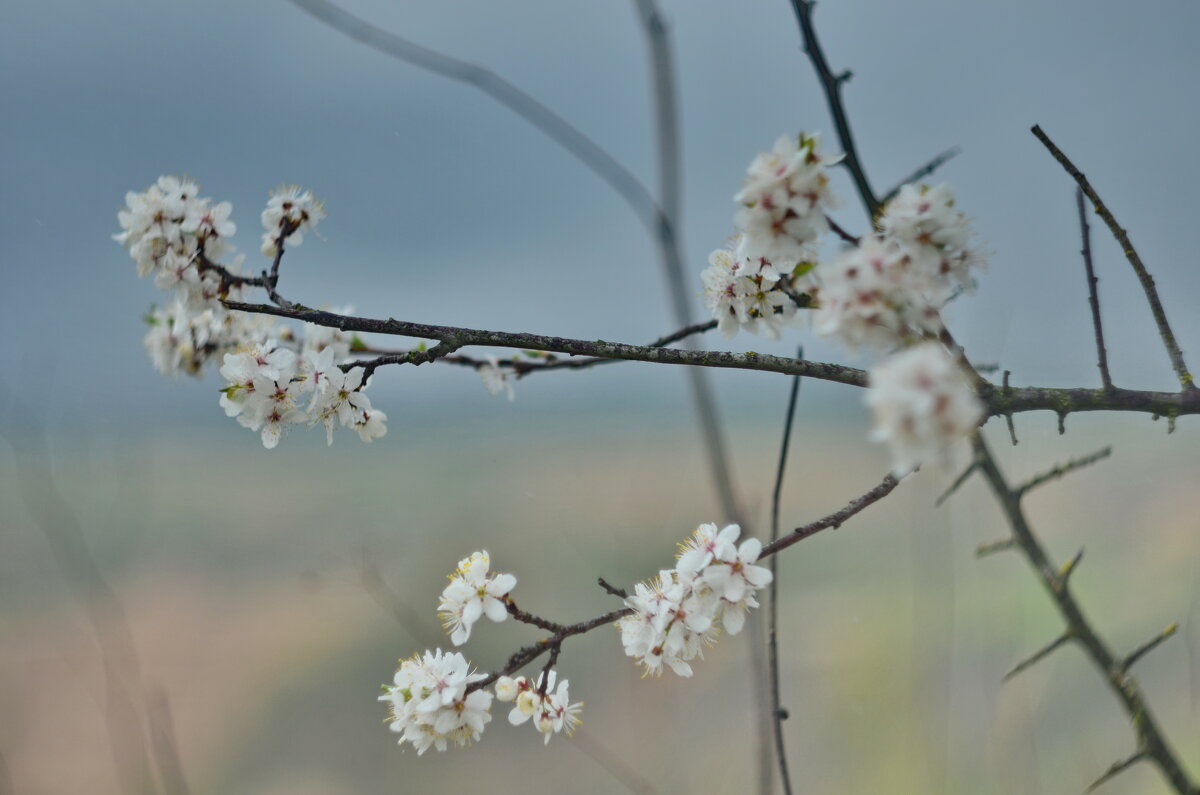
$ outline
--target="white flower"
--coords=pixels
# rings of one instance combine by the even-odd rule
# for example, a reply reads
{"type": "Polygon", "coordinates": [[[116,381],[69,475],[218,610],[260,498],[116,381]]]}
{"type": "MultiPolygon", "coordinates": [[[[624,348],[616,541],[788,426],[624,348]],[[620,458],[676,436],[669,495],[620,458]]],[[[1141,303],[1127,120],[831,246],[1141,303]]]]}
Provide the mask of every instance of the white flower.
{"type": "Polygon", "coordinates": [[[547,744],[553,734],[565,731],[569,737],[580,722],[579,714],[584,706],[582,702],[571,703],[569,699],[569,682],[565,680],[558,681],[556,686],[556,671],[550,670],[545,676],[545,687],[541,686],[543,675],[539,674],[538,680],[534,682],[522,676],[515,679],[504,677],[497,681],[497,698],[503,701],[515,700],[515,704],[508,716],[509,723],[515,726],[524,724],[532,718],[536,729],[543,734],[547,744]],[[503,683],[504,696],[499,694],[503,683]]]}
{"type": "Polygon", "coordinates": [[[491,719],[489,711],[494,694],[482,689],[466,692],[468,686],[487,677],[482,673],[470,673],[468,664],[460,653],[444,653],[440,649],[403,660],[392,685],[385,686],[385,693],[378,699],[389,703],[391,714],[391,730],[401,734],[400,745],[408,741],[421,755],[432,746],[443,752],[451,742],[462,747],[478,739],[484,727],[491,719]]]}
{"type": "Polygon", "coordinates": [[[516,577],[510,574],[489,573],[490,559],[486,551],[480,551],[461,561],[440,598],[438,612],[446,629],[451,631],[451,640],[456,646],[465,643],[469,638],[472,626],[480,617],[485,615],[494,622],[502,622],[508,617],[506,599],[516,584],[516,577]]]}
{"type": "Polygon", "coordinates": [[[982,266],[984,258],[969,245],[973,234],[968,217],[954,209],[953,192],[947,183],[933,187],[909,184],[904,186],[885,207],[878,223],[881,234],[892,241],[913,260],[914,267],[925,280],[925,289],[937,300],[944,302],[957,289],[970,288],[972,284],[972,270],[982,266]]]}
{"type": "Polygon", "coordinates": [[[783,290],[780,273],[769,262],[761,258],[752,260],[742,256],[740,242],[738,250],[718,249],[709,254],[710,267],[700,274],[704,285],[704,302],[718,323],[718,328],[725,337],[733,338],[740,328],[756,333],[761,323],[769,337],[778,340],[782,323],[790,320],[795,316],[796,306],[783,290]]]}
{"type": "Polygon", "coordinates": [[[985,410],[967,376],[948,351],[939,343],[927,342],[890,356],[870,371],[866,401],[873,411],[875,422],[872,440],[887,442],[891,450],[895,474],[901,475],[936,457],[943,455],[952,443],[970,433],[984,418],[985,410]]]}
{"type": "Polygon", "coordinates": [[[701,576],[706,584],[726,602],[736,604],[742,602],[746,596],[770,583],[773,577],[769,569],[755,565],[762,550],[762,543],[754,538],[745,540],[736,548],[731,540],[726,540],[717,547],[716,560],[702,570],[701,576]]]}
{"type": "Polygon", "coordinates": [[[813,259],[813,244],[828,228],[825,211],[837,206],[837,200],[830,190],[826,167],[840,161],[841,155],[831,157],[820,153],[820,135],[783,136],[777,140],[773,152],[758,154],[748,169],[745,187],[734,198],[742,206],[735,218],[735,225],[744,236],[742,254],[749,259],[763,258],[781,270],[790,270],[796,263],[813,259]]]}
{"type": "Polygon", "coordinates": [[[288,233],[284,239],[287,244],[298,247],[303,241],[303,235],[306,230],[315,226],[320,219],[325,217],[323,203],[316,200],[311,192],[293,185],[282,187],[272,193],[267,205],[261,215],[262,224],[265,230],[262,249],[265,256],[274,257],[276,252],[276,242],[287,225],[288,233]]]}
{"type": "Polygon", "coordinates": [[[639,659],[648,674],[659,675],[665,665],[682,677],[693,673],[689,661],[701,654],[703,646],[716,640],[718,620],[730,634],[736,634],[743,628],[746,611],[759,605],[753,594],[773,579],[768,569],[756,565],[763,545],[753,538],[736,545],[741,530],[738,525],[729,525],[719,531],[715,524],[701,524],[683,544],[674,570],[663,570],[655,580],[637,584],[624,603],[635,612],[617,621],[626,655],[639,659]]]}
{"type": "MultiPolygon", "coordinates": [[[[508,676],[500,676],[496,682],[494,688],[496,699],[502,702],[511,702],[516,698],[520,691],[520,684],[519,680],[508,676]]],[[[521,677],[518,679],[522,680],[525,678],[521,677]]]]}
{"type": "Polygon", "coordinates": [[[819,335],[838,334],[852,350],[862,346],[891,351],[905,341],[920,337],[925,332],[935,333],[942,328],[939,310],[946,296],[932,296],[928,281],[916,268],[911,257],[892,241],[871,236],[863,239],[858,247],[844,252],[833,261],[819,266],[817,272],[821,284],[817,292],[819,304],[814,316],[814,327],[819,335]]]}
{"type": "Polygon", "coordinates": [[[495,356],[488,356],[486,362],[477,366],[477,370],[488,393],[494,396],[499,394],[503,391],[507,393],[508,400],[512,401],[515,396],[514,389],[509,378],[515,373],[510,368],[500,368],[498,360],[495,356]]]}
{"type": "Polygon", "coordinates": [[[740,533],[740,526],[735,524],[727,526],[718,532],[716,524],[706,523],[698,526],[691,537],[680,545],[680,553],[677,559],[676,570],[697,573],[711,563],[717,555],[717,551],[726,544],[736,540],[740,533]]]}

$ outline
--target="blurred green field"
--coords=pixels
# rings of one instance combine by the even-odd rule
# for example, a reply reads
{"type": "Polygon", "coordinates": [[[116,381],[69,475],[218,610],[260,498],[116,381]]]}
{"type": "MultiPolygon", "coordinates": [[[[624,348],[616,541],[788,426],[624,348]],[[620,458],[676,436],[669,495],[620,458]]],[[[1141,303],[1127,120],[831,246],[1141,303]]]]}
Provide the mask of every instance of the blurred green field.
{"type": "MultiPolygon", "coordinates": [[[[396,747],[376,697],[399,657],[446,641],[434,614],[437,595],[458,558],[485,547],[498,568],[518,575],[517,602],[556,620],[577,621],[616,606],[594,583],[597,575],[625,585],[655,573],[696,523],[717,519],[700,450],[686,416],[602,414],[504,417],[499,407],[477,416],[394,422],[390,436],[367,448],[346,437],[328,451],[319,438],[291,437],[272,455],[240,428],[141,436],[58,431],[51,438],[55,482],[80,519],[94,557],[129,614],[144,682],[167,690],[184,767],[193,793],[328,795],[355,793],[498,791],[623,792],[630,774],[655,793],[752,791],[755,753],[744,636],[722,639],[697,665],[694,679],[645,679],[608,628],[568,643],[558,665],[574,696],[587,702],[580,734],[543,745],[531,727],[509,728],[502,704],[477,747],[421,757],[396,747]],[[387,590],[364,587],[373,571],[387,590]]],[[[932,502],[957,471],[929,466],[850,524],[800,543],[782,558],[782,654],[789,757],[799,793],[1075,793],[1134,746],[1129,723],[1080,653],[1068,648],[1002,687],[1004,671],[1057,634],[1061,625],[1020,558],[1010,553],[976,561],[974,547],[1004,534],[999,514],[978,482],[935,511],[932,502]]],[[[1199,428],[1184,420],[1173,436],[1145,417],[1071,417],[1066,436],[1055,435],[1053,417],[1020,417],[1021,445],[1010,449],[1002,424],[988,429],[1015,480],[1111,442],[1115,457],[1029,498],[1029,513],[1048,548],[1063,561],[1083,545],[1087,553],[1072,583],[1089,613],[1116,650],[1128,650],[1176,620],[1181,633],[1138,665],[1137,675],[1192,773],[1200,775],[1200,495],[1199,428]]],[[[0,750],[17,794],[119,793],[105,725],[104,677],[94,633],[21,497],[15,456],[0,445],[0,715],[0,750]]],[[[861,425],[801,412],[783,512],[790,525],[829,513],[879,480],[887,466],[883,451],[865,444],[861,425]]],[[[732,419],[734,467],[752,516],[766,518],[778,441],[777,418],[750,412],[732,419]]],[[[537,633],[510,623],[478,625],[464,653],[489,669],[537,633]]],[[[1106,794],[1166,792],[1155,771],[1143,765],[1105,787],[1106,794]]]]}

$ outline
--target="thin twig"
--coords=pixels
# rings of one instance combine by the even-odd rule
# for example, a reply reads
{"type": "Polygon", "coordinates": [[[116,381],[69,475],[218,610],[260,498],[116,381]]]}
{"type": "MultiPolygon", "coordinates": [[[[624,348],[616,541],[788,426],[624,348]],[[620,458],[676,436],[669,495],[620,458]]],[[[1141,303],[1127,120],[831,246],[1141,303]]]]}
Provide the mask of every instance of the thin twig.
{"type": "Polygon", "coordinates": [[[824,529],[840,527],[846,520],[887,496],[896,488],[900,481],[894,474],[888,474],[880,483],[869,491],[853,500],[843,508],[819,520],[797,528],[787,535],[763,547],[759,560],[772,555],[824,529]]]}
{"type": "Polygon", "coordinates": [[[1112,764],[1103,774],[1089,785],[1086,792],[1091,793],[1109,781],[1128,768],[1141,761],[1146,760],[1149,756],[1145,750],[1140,750],[1125,759],[1112,764]]]}
{"type": "Polygon", "coordinates": [[[1124,672],[1130,670],[1134,664],[1144,656],[1171,637],[1178,631],[1178,623],[1173,623],[1153,638],[1140,646],[1128,655],[1121,663],[1121,668],[1124,672]]]}
{"type": "MultiPolygon", "coordinates": [[[[501,676],[513,674],[568,638],[589,632],[599,627],[614,623],[624,617],[634,613],[634,609],[626,607],[575,624],[563,625],[551,635],[520,649],[511,655],[504,667],[485,678],[468,686],[468,692],[489,686],[501,676]]],[[[847,520],[890,493],[900,481],[894,476],[889,474],[879,485],[853,500],[845,507],[824,518],[798,528],[792,533],[764,547],[758,559],[769,557],[825,529],[839,527],[847,520]]]]}
{"type": "Polygon", "coordinates": [[[880,201],[880,205],[885,205],[898,194],[905,185],[917,182],[925,177],[930,175],[947,162],[961,153],[962,149],[958,146],[954,146],[937,155],[922,166],[910,174],[883,195],[880,201]]]}
{"type": "Polygon", "coordinates": [[[935,502],[935,508],[939,507],[961,487],[978,468],[977,462],[973,462],[967,466],[947,489],[939,496],[935,502]]]}
{"type": "Polygon", "coordinates": [[[983,543],[977,546],[974,554],[976,558],[983,558],[999,552],[1012,549],[1015,545],[1015,541],[1010,537],[1005,539],[983,543]]]}
{"type": "MultiPolygon", "coordinates": [[[[773,577],[769,587],[768,626],[768,659],[771,701],[776,757],[784,793],[790,795],[793,791],[787,761],[782,722],[787,718],[787,712],[782,705],[780,686],[780,671],[778,647],[778,557],[772,556],[768,565],[773,577]]],[[[774,487],[772,492],[770,544],[779,540],[779,518],[784,476],[801,382],[801,378],[797,375],[792,381],[787,406],[774,487]]],[[[799,348],[797,358],[803,358],[803,349],[799,348]]]]}
{"type": "Polygon", "coordinates": [[[1083,189],[1077,186],[1076,201],[1081,231],[1081,253],[1085,267],[1098,361],[1098,365],[1104,388],[1111,390],[1113,385],[1108,365],[1097,287],[1098,279],[1095,275],[1091,249],[1090,228],[1087,219],[1083,189]]]}
{"type": "Polygon", "coordinates": [[[607,582],[606,578],[600,577],[598,581],[599,586],[608,594],[624,599],[628,597],[628,593],[626,589],[616,587],[607,582]]]}
{"type": "Polygon", "coordinates": [[[1094,453],[1075,459],[1070,460],[1032,478],[1023,484],[1016,487],[1014,491],[1018,498],[1022,498],[1035,488],[1060,478],[1071,472],[1088,466],[1106,458],[1112,453],[1112,447],[1108,446],[1094,453]]]}
{"type": "Polygon", "coordinates": [[[1142,691],[1133,677],[1126,676],[1117,659],[1097,634],[1064,581],[1060,570],[1052,564],[1026,519],[1018,492],[1009,486],[981,434],[976,433],[972,440],[981,470],[1011,529],[1015,543],[1029,563],[1067,625],[1064,633],[1077,642],[1118,700],[1133,723],[1139,747],[1154,763],[1176,792],[1186,795],[1200,793],[1200,789],[1193,784],[1159,726],[1142,691]]]}
{"type": "Polygon", "coordinates": [[[841,87],[850,74],[835,75],[830,69],[819,41],[812,20],[812,12],[815,4],[810,0],[791,0],[804,42],[804,48],[820,81],[845,157],[842,162],[850,172],[868,219],[873,222],[879,210],[879,203],[870,185],[859,159],[853,135],[841,95],[841,87]]]}
{"type": "Polygon", "coordinates": [[[832,231],[845,242],[851,245],[856,246],[860,244],[860,238],[852,234],[839,225],[833,218],[827,215],[826,221],[831,231],[832,231]]]}
{"type": "Polygon", "coordinates": [[[1073,638],[1069,633],[1064,633],[1048,644],[1017,664],[1004,675],[1003,681],[1007,682],[1017,675],[1048,656],[1073,638]]]}
{"type": "Polygon", "coordinates": [[[1167,318],[1152,277],[1145,266],[1126,233],[1083,174],[1046,134],[1039,126],[1035,125],[1031,131],[1070,175],[1092,203],[1097,214],[1102,218],[1117,241],[1139,280],[1145,293],[1165,348],[1182,387],[1185,391],[1193,391],[1197,389],[1167,318]]]}
{"type": "Polygon", "coordinates": [[[551,633],[560,633],[563,629],[563,625],[539,617],[521,609],[517,605],[510,597],[506,597],[504,601],[505,607],[508,614],[518,621],[535,626],[551,633]]]}

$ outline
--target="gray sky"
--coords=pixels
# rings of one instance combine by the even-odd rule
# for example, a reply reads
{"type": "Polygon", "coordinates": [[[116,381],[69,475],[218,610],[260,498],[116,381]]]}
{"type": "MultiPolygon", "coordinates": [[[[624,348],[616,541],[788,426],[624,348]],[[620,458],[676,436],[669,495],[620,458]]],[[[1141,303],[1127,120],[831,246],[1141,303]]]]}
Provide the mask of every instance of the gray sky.
{"type": "MultiPolygon", "coordinates": [[[[160,295],[110,238],[126,190],[143,188],[161,173],[186,173],[201,181],[204,195],[233,202],[239,246],[256,263],[257,217],[270,187],[299,182],[326,200],[329,218],[284,264],[284,294],[310,304],[353,304],[363,314],[520,331],[642,342],[672,328],[653,245],[629,209],[601,182],[542,135],[475,90],[432,76],[357,45],[284,2],[162,2],[49,0],[9,9],[0,37],[0,254],[4,269],[0,358],[9,381],[51,393],[51,412],[125,425],[132,418],[203,426],[227,423],[216,408],[215,381],[172,384],[155,373],[142,351],[140,315],[160,295]]],[[[818,8],[817,21],[833,68],[854,70],[846,93],[866,167],[880,190],[949,145],[962,145],[964,153],[942,170],[993,256],[978,292],[952,308],[951,324],[977,361],[1000,361],[1020,384],[1097,385],[1071,182],[1027,131],[1039,122],[1092,178],[1152,268],[1186,354],[1200,358],[1199,276],[1192,241],[1200,156],[1195,145],[1198,4],[1184,0],[1131,5],[1114,2],[828,2],[818,8]]],[[[699,314],[699,270],[732,230],[733,195],[749,160],[787,130],[833,131],[785,0],[664,2],[679,57],[686,167],[685,238],[699,314]]],[[[491,67],[557,110],[654,185],[653,142],[644,44],[631,3],[455,0],[397,3],[361,0],[346,8],[421,43],[491,67]]],[[[1169,389],[1174,381],[1138,288],[1117,247],[1097,224],[1094,235],[1115,378],[1119,385],[1169,389]]],[[[639,402],[630,392],[687,405],[679,374],[625,365],[585,376],[531,379],[519,384],[518,411],[546,410],[565,400],[639,402]]],[[[375,402],[387,411],[486,399],[473,374],[423,368],[382,374],[375,402]]],[[[800,330],[780,344],[739,336],[734,347],[786,353],[802,341],[813,358],[848,360],[836,346],[800,330]]],[[[763,374],[716,374],[725,405],[762,399],[763,374]]],[[[861,231],[864,222],[847,180],[840,176],[843,225],[861,231]]],[[[834,386],[815,393],[830,401],[860,398],[834,386]]]]}

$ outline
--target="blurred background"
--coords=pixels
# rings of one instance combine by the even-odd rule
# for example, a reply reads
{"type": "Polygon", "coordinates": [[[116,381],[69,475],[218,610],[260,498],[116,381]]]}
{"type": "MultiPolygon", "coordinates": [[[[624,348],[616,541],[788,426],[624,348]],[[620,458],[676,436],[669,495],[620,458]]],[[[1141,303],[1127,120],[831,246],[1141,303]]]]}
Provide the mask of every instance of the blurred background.
{"type": "MultiPolygon", "coordinates": [[[[183,771],[194,793],[335,793],[555,789],[573,792],[744,792],[755,778],[745,641],[726,638],[705,655],[693,679],[643,679],[609,630],[568,643],[558,666],[586,707],[578,735],[543,748],[535,731],[507,727],[501,705],[478,747],[438,756],[396,749],[376,696],[400,657],[445,641],[433,609],[455,561],[481,547],[517,578],[521,605],[567,622],[612,609],[594,578],[629,584],[654,573],[696,523],[720,518],[681,371],[632,363],[521,380],[514,403],[488,396],[473,372],[436,366],[379,372],[370,396],[389,416],[389,435],[373,444],[294,431],[272,452],[219,411],[216,378],[171,381],[156,374],[142,351],[142,313],[161,296],[110,238],[124,195],[169,172],[192,175],[212,199],[233,201],[239,246],[257,262],[258,214],[272,186],[295,181],[325,199],[330,217],[284,261],[283,293],[308,304],[352,304],[365,315],[640,343],[674,328],[654,246],[629,208],[578,162],[487,97],[356,45],[286,2],[50,0],[6,10],[0,37],[0,215],[0,367],[0,793],[125,793],[103,651],[125,623],[140,690],[165,693],[183,771]]],[[[880,192],[950,145],[964,148],[934,179],[949,180],[992,257],[977,293],[954,302],[949,321],[973,359],[1011,369],[1014,384],[1098,386],[1071,182],[1027,131],[1039,122],[1092,179],[1151,267],[1185,353],[1200,357],[1199,275],[1191,233],[1197,172],[1196,4],[872,2],[823,2],[816,17],[832,67],[855,72],[846,92],[865,166],[880,192]]],[[[784,697],[792,775],[803,793],[1075,793],[1134,746],[1127,720],[1080,654],[1067,649],[1002,687],[1003,672],[1060,631],[1051,606],[1017,556],[973,559],[975,545],[1004,535],[1000,514],[978,483],[935,511],[932,502],[957,472],[955,462],[927,469],[844,528],[810,539],[782,558],[784,697]]],[[[1073,583],[1101,632],[1121,652],[1177,621],[1181,633],[1139,665],[1138,676],[1185,763],[1200,776],[1200,654],[1197,424],[1185,417],[1173,435],[1146,416],[1071,416],[1061,437],[1051,414],[1017,417],[1018,448],[994,422],[987,429],[1015,480],[1112,443],[1114,458],[1030,498],[1030,515],[1056,558],[1088,550],[1073,583]]],[[[750,159],[786,130],[833,130],[786,1],[662,2],[678,57],[685,161],[684,243],[699,310],[699,270],[732,231],[732,196],[750,159]]],[[[538,97],[655,185],[653,122],[645,44],[632,3],[355,2],[344,7],[412,40],[490,67],[538,97]]],[[[805,382],[784,503],[785,527],[819,518],[879,481],[887,452],[865,442],[867,415],[856,390],[805,382]]],[[[788,381],[764,373],[714,372],[739,494],[763,536],[788,381]]],[[[1132,272],[1101,227],[1093,231],[1114,379],[1121,386],[1169,390],[1175,382],[1132,272]]],[[[465,653],[485,670],[537,635],[513,624],[478,626],[465,653]]],[[[742,336],[731,347],[869,365],[803,330],[778,343],[742,336]]],[[[1112,793],[1165,792],[1156,772],[1143,765],[1105,787],[1112,793]]],[[[848,181],[838,172],[844,227],[865,227],[848,181]]]]}

